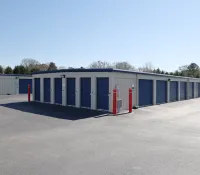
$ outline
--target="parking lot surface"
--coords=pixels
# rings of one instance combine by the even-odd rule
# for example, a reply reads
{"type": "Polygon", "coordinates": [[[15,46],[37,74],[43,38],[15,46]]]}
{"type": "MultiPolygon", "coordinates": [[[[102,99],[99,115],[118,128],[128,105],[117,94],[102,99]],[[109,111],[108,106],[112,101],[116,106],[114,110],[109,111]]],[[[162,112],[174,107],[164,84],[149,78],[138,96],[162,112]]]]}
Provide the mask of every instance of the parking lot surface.
{"type": "Polygon", "coordinates": [[[128,114],[116,116],[108,115],[98,112],[86,110],[81,110],[49,105],[26,102],[27,96],[0,96],[0,174],[5,175],[134,175],[200,175],[200,99],[196,99],[142,108],[134,110],[132,114],[128,114]]]}

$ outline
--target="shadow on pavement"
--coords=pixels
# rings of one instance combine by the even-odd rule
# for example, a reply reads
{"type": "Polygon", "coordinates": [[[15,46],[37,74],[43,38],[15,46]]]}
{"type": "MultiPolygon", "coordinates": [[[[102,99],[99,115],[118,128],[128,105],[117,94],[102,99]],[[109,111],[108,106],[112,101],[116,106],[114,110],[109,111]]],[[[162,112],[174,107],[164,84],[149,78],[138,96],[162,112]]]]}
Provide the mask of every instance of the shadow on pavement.
{"type": "Polygon", "coordinates": [[[77,120],[81,119],[95,117],[93,118],[103,117],[107,116],[109,114],[108,112],[98,111],[82,108],[76,108],[72,107],[55,105],[49,104],[40,103],[32,102],[15,102],[17,103],[13,103],[1,104],[0,106],[1,106],[17,110],[24,112],[35,114],[42,115],[49,117],[57,118],[62,119],[73,120],[77,120]]]}

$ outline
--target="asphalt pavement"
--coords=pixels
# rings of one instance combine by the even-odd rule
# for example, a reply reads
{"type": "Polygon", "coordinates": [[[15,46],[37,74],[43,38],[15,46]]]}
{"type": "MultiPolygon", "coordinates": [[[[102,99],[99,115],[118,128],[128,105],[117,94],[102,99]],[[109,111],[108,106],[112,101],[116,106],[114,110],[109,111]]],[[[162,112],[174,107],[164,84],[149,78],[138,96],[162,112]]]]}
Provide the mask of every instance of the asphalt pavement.
{"type": "Polygon", "coordinates": [[[34,103],[27,103],[27,96],[14,96],[0,96],[0,174],[5,175],[200,175],[200,99],[196,99],[142,108],[135,110],[130,114],[114,116],[84,109],[82,110],[71,108],[34,103]]]}

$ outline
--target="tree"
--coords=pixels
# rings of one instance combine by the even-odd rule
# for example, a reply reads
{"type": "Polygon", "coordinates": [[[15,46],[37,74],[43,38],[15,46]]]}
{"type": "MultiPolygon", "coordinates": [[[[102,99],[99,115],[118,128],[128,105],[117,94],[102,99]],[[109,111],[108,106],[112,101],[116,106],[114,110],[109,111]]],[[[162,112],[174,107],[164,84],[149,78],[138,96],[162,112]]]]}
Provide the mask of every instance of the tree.
{"type": "Polygon", "coordinates": [[[157,69],[153,69],[152,73],[153,71],[153,73],[157,73],[156,70],[157,69]]]}
{"type": "Polygon", "coordinates": [[[180,74],[178,70],[174,72],[175,77],[176,76],[180,76],[180,74]]]}
{"type": "Polygon", "coordinates": [[[180,74],[183,76],[193,77],[197,77],[200,76],[200,70],[199,66],[195,63],[191,63],[190,65],[186,65],[179,67],[180,74]]]}
{"type": "Polygon", "coordinates": [[[179,72],[179,76],[184,76],[182,72],[179,72]]]}
{"type": "Polygon", "coordinates": [[[158,68],[157,67],[156,72],[157,74],[161,74],[161,70],[158,68]]]}
{"type": "Polygon", "coordinates": [[[199,67],[196,63],[192,63],[188,66],[188,70],[193,70],[194,71],[198,70],[199,72],[199,67]]]}
{"type": "Polygon", "coordinates": [[[4,71],[2,66],[0,64],[0,74],[3,74],[4,71]]]}
{"type": "Polygon", "coordinates": [[[30,74],[34,73],[32,72],[36,72],[40,71],[40,69],[36,67],[34,69],[33,67],[30,71],[30,74]]]}
{"type": "Polygon", "coordinates": [[[153,71],[156,69],[154,69],[152,63],[150,62],[146,63],[145,64],[143,67],[138,68],[139,71],[144,72],[150,72],[153,73],[151,72],[158,73],[153,71]]]}
{"type": "Polygon", "coordinates": [[[38,67],[36,66],[38,68],[39,68],[40,71],[47,71],[49,67],[49,64],[43,64],[45,63],[38,65],[38,67]]]}
{"type": "Polygon", "coordinates": [[[88,66],[91,68],[112,68],[112,65],[109,63],[105,61],[96,61],[92,63],[88,66]]]}
{"type": "Polygon", "coordinates": [[[48,69],[48,71],[55,70],[57,70],[57,67],[55,63],[54,62],[50,62],[48,69]]]}
{"type": "Polygon", "coordinates": [[[195,63],[190,63],[192,64],[188,65],[187,69],[188,67],[188,75],[191,77],[197,77],[195,76],[199,75],[200,71],[199,73],[200,69],[199,71],[199,66],[195,63]]]}
{"type": "Polygon", "coordinates": [[[186,65],[179,67],[179,71],[181,72],[182,76],[188,76],[188,66],[186,65]]]}
{"type": "Polygon", "coordinates": [[[20,74],[20,67],[19,66],[15,66],[13,70],[13,74],[20,74]]]}
{"type": "Polygon", "coordinates": [[[61,66],[57,69],[61,70],[62,69],[66,69],[66,67],[65,66],[61,66]]]}
{"type": "Polygon", "coordinates": [[[68,69],[75,69],[72,67],[68,67],[68,69]]]}
{"type": "Polygon", "coordinates": [[[39,66],[40,64],[37,60],[30,58],[25,58],[27,59],[23,59],[21,63],[21,65],[23,65],[29,72],[34,68],[39,66]]]}
{"type": "Polygon", "coordinates": [[[162,70],[161,73],[162,74],[166,73],[162,70]]]}
{"type": "Polygon", "coordinates": [[[14,67],[13,72],[15,74],[28,74],[29,73],[27,69],[22,65],[18,65],[14,67]]]}
{"type": "Polygon", "coordinates": [[[20,72],[20,74],[29,74],[29,72],[27,68],[26,68],[22,65],[19,66],[20,72]]]}
{"type": "Polygon", "coordinates": [[[4,73],[7,74],[12,74],[13,72],[12,68],[8,66],[7,68],[6,66],[4,73]]]}
{"type": "Polygon", "coordinates": [[[129,63],[124,61],[122,62],[118,62],[114,63],[112,67],[117,69],[128,70],[135,70],[134,66],[133,66],[129,63]]]}

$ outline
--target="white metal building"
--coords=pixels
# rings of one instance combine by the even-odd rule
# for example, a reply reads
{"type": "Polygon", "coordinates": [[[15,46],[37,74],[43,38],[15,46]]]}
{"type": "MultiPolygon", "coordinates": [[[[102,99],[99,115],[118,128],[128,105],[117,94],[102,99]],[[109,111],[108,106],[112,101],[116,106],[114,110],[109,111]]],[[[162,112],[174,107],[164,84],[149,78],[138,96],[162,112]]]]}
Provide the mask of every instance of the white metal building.
{"type": "Polygon", "coordinates": [[[133,106],[146,106],[159,104],[200,97],[200,79],[185,77],[180,77],[148,73],[127,71],[114,69],[67,69],[65,70],[49,71],[37,72],[33,74],[33,100],[38,102],[56,104],[66,106],[89,108],[96,110],[106,110],[112,112],[113,89],[117,87],[119,91],[119,98],[122,99],[122,110],[128,110],[128,89],[134,87],[133,92],[133,106]]]}
{"type": "Polygon", "coordinates": [[[30,75],[23,75],[7,74],[0,74],[0,95],[8,95],[19,94],[23,94],[27,93],[28,84],[30,84],[31,87],[32,85],[32,76],[30,75]]]}

